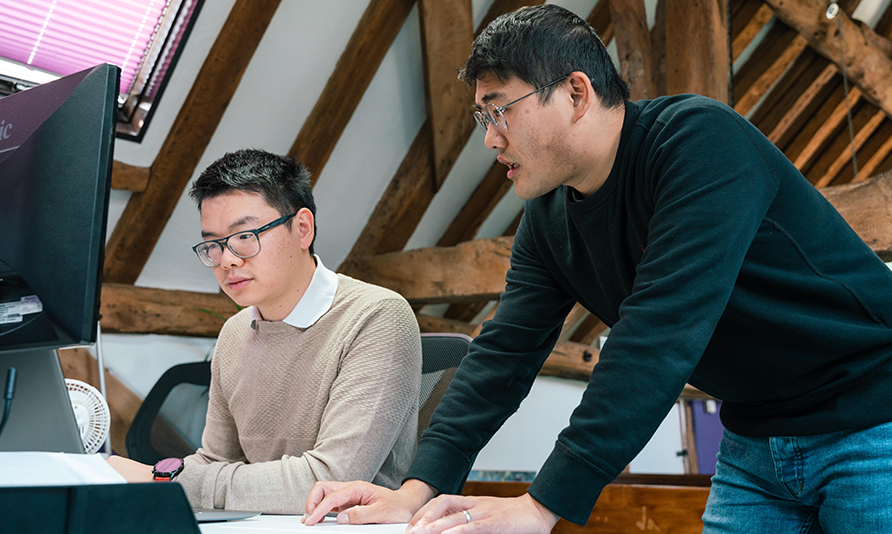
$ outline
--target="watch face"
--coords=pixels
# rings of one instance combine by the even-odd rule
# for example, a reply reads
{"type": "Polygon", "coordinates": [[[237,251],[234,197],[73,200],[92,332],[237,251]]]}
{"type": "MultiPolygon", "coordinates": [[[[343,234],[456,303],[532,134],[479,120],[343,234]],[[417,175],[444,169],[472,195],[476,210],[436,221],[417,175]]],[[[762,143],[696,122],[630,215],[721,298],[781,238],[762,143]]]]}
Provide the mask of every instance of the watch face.
{"type": "Polygon", "coordinates": [[[159,474],[166,473],[170,473],[174,472],[180,468],[183,464],[182,460],[178,458],[167,458],[156,463],[154,468],[155,472],[159,474]]]}

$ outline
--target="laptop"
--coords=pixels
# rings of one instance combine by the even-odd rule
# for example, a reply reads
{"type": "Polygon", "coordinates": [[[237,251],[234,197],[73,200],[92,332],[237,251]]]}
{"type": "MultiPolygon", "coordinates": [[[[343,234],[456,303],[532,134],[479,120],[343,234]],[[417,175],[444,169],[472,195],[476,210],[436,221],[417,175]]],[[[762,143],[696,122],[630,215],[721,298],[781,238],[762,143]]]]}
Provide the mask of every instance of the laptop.
{"type": "Polygon", "coordinates": [[[241,520],[246,519],[260,515],[260,512],[254,511],[246,511],[198,508],[192,508],[197,523],[219,522],[241,520]]]}

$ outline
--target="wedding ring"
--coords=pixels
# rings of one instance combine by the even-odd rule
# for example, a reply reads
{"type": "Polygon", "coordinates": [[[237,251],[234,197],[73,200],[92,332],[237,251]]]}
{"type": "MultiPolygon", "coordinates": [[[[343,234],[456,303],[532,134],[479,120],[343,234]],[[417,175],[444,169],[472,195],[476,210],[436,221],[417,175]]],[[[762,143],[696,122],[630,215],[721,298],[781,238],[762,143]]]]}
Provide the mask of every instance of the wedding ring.
{"type": "Polygon", "coordinates": [[[470,514],[467,510],[463,510],[463,513],[465,517],[467,523],[470,523],[472,519],[470,514]]]}

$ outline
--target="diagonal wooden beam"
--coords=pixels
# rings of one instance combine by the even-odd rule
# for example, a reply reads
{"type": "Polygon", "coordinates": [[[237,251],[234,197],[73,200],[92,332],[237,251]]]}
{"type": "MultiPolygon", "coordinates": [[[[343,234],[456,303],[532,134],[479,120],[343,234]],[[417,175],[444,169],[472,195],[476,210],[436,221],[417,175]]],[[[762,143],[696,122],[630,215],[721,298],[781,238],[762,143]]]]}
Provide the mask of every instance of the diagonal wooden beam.
{"type": "Polygon", "coordinates": [[[814,65],[820,69],[816,75],[812,72],[807,72],[803,77],[803,82],[801,86],[795,84],[788,92],[796,96],[796,100],[788,105],[778,110],[779,117],[775,125],[768,131],[763,130],[769,140],[782,149],[787,145],[792,137],[802,126],[809,116],[813,115],[815,110],[827,97],[833,87],[830,83],[834,76],[838,73],[838,69],[824,58],[816,58],[814,65]]]}
{"type": "Polygon", "coordinates": [[[886,117],[885,113],[872,105],[866,104],[852,122],[854,127],[860,126],[856,131],[854,139],[849,138],[848,128],[839,134],[844,146],[839,154],[827,168],[823,175],[815,181],[815,187],[824,187],[835,183],[840,184],[837,178],[844,167],[852,166],[852,147],[857,153],[877,129],[886,117]]]}
{"type": "Polygon", "coordinates": [[[799,32],[816,51],[838,66],[843,65],[851,82],[862,91],[866,99],[881,109],[888,115],[892,115],[892,59],[888,54],[889,47],[885,46],[886,39],[878,35],[866,25],[854,23],[844,10],[840,10],[835,20],[828,20],[824,15],[828,4],[821,0],[765,0],[773,8],[778,18],[799,32]],[[840,40],[843,44],[841,50],[840,40]]]}
{"type": "Polygon", "coordinates": [[[772,9],[761,0],[746,0],[741,2],[739,7],[732,16],[732,42],[731,46],[734,60],[736,60],[762,29],[764,25],[770,21],[774,14],[772,9]]]}
{"type": "Polygon", "coordinates": [[[146,190],[149,180],[149,168],[133,166],[116,161],[113,161],[111,184],[112,189],[139,192],[146,190]]]}
{"type": "Polygon", "coordinates": [[[881,164],[892,152],[892,120],[885,120],[862,150],[864,150],[865,154],[859,153],[859,174],[853,180],[862,180],[874,175],[881,168],[881,164]]]}
{"type": "Polygon", "coordinates": [[[462,209],[438,241],[437,246],[452,246],[473,239],[477,232],[495,207],[511,187],[511,183],[506,177],[506,168],[502,163],[494,162],[488,173],[477,187],[462,209]]]}
{"type": "Polygon", "coordinates": [[[150,170],[150,179],[146,190],[133,194],[107,243],[104,276],[105,281],[133,284],[141,272],[224,113],[258,44],[275,12],[280,0],[237,0],[197,76],[195,82],[150,170]]]}
{"type": "Polygon", "coordinates": [[[657,96],[653,79],[650,32],[648,28],[644,0],[606,0],[609,5],[611,18],[620,64],[620,75],[629,85],[631,93],[631,100],[636,101],[642,99],[653,98],[657,96]]]}
{"type": "Polygon", "coordinates": [[[609,0],[599,0],[590,13],[586,21],[595,31],[605,46],[614,38],[614,29],[612,23],[609,0]]]}
{"type": "Polygon", "coordinates": [[[777,81],[788,67],[794,62],[807,46],[807,40],[796,31],[781,23],[776,23],[769,32],[765,39],[757,48],[752,57],[735,76],[734,88],[735,100],[735,111],[746,116],[777,81]]]}
{"type": "MultiPolygon", "coordinates": [[[[422,127],[402,162],[348,256],[338,269],[348,275],[353,259],[364,256],[402,250],[433,198],[434,190],[432,186],[436,176],[433,166],[431,121],[427,120],[422,127]]],[[[491,6],[480,28],[498,16],[530,2],[519,0],[496,0],[491,6]]]]}
{"type": "Polygon", "coordinates": [[[783,74],[752,114],[749,120],[754,124],[764,133],[770,132],[784,116],[786,111],[793,107],[812,81],[819,76],[826,63],[825,59],[810,49],[806,47],[783,74]]]}
{"type": "Polygon", "coordinates": [[[392,43],[398,34],[416,0],[371,0],[350,40],[341,55],[332,74],[310,114],[305,121],[288,154],[292,157],[303,161],[312,172],[311,183],[315,184],[333,150],[392,43]]]}
{"type": "Polygon", "coordinates": [[[473,92],[457,78],[456,71],[469,57],[474,36],[471,0],[419,0],[426,93],[426,103],[432,130],[432,149],[434,172],[434,191],[439,190],[473,130],[476,122],[469,116],[474,102],[473,92]]]}
{"type": "Polygon", "coordinates": [[[832,135],[846,119],[848,106],[854,108],[861,99],[862,93],[858,88],[854,88],[849,92],[847,103],[841,82],[835,91],[831,94],[812,119],[812,123],[817,124],[817,128],[812,135],[808,135],[812,128],[807,128],[800,133],[798,142],[794,141],[788,149],[787,155],[801,172],[807,173],[813,165],[816,158],[820,157],[820,151],[829,141],[832,135]],[[798,153],[796,152],[804,140],[804,145],[798,153]]]}
{"type": "Polygon", "coordinates": [[[597,339],[599,335],[607,329],[607,326],[599,319],[593,315],[588,314],[570,338],[571,341],[587,345],[591,345],[597,339]]]}
{"type": "Polygon", "coordinates": [[[565,319],[559,338],[559,341],[568,341],[576,328],[580,323],[583,320],[589,315],[586,309],[582,305],[577,302],[573,307],[565,319]]]}

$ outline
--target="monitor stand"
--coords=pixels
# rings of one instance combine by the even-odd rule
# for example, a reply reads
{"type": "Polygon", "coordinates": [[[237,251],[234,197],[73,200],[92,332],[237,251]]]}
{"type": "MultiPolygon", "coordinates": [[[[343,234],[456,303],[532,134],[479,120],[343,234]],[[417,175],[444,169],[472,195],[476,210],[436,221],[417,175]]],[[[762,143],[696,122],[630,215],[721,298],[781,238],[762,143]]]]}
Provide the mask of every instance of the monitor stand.
{"type": "Polygon", "coordinates": [[[35,451],[85,453],[63,376],[59,358],[55,350],[46,348],[0,352],[0,378],[4,383],[10,367],[16,367],[16,379],[14,397],[11,402],[9,418],[0,438],[0,451],[35,451]]]}

